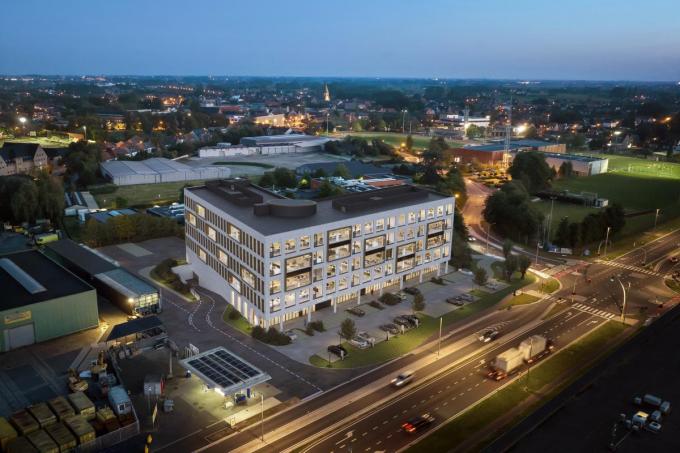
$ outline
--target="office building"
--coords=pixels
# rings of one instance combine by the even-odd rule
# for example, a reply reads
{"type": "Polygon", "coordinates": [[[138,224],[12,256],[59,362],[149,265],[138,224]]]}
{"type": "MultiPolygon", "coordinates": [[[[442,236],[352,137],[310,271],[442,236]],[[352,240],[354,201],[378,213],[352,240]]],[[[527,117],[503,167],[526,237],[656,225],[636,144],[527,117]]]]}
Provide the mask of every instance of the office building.
{"type": "Polygon", "coordinates": [[[360,304],[365,293],[380,295],[386,287],[393,292],[407,284],[447,272],[450,252],[455,198],[410,185],[404,185],[317,201],[284,198],[242,180],[223,180],[185,189],[186,256],[201,286],[220,294],[253,325],[283,327],[284,321],[301,316],[323,318],[323,309],[334,312],[354,304],[360,304]]]}

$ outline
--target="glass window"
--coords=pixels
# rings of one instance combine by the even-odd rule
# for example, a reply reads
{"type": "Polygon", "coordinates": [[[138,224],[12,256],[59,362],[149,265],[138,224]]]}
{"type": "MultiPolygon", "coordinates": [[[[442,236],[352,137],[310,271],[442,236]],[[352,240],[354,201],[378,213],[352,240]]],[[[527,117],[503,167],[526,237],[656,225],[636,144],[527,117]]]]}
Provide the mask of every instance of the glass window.
{"type": "Polygon", "coordinates": [[[304,289],[299,292],[299,301],[302,302],[308,301],[310,296],[309,289],[304,289]]]}
{"type": "Polygon", "coordinates": [[[340,242],[346,241],[350,239],[351,231],[351,227],[338,228],[340,229],[330,230],[328,233],[328,244],[334,244],[340,242]]]}
{"type": "Polygon", "coordinates": [[[418,236],[423,236],[425,233],[425,226],[421,224],[418,228],[418,236]]]}
{"type": "Polygon", "coordinates": [[[307,269],[311,267],[312,254],[308,253],[308,254],[298,256],[286,259],[285,261],[286,265],[286,273],[290,273],[304,269],[307,269]]]}
{"type": "Polygon", "coordinates": [[[387,233],[387,244],[391,244],[394,243],[394,232],[391,232],[387,233]]]}
{"type": "Polygon", "coordinates": [[[408,228],[407,227],[406,235],[406,239],[408,239],[409,240],[414,238],[415,236],[415,232],[414,228],[410,228],[412,227],[408,228]]]}
{"type": "Polygon", "coordinates": [[[198,256],[201,261],[206,262],[207,258],[206,252],[203,249],[199,248],[198,251],[198,256]]]}
{"type": "Polygon", "coordinates": [[[281,303],[280,296],[278,296],[270,299],[270,312],[275,312],[280,310],[281,308],[281,303]]]}
{"type": "Polygon", "coordinates": [[[330,280],[326,282],[326,293],[329,294],[335,292],[335,281],[331,280],[330,280]]]}
{"type": "Polygon", "coordinates": [[[231,224],[229,224],[228,227],[228,235],[233,239],[238,242],[240,242],[240,238],[241,232],[238,228],[231,224]]]}
{"type": "Polygon", "coordinates": [[[410,269],[414,267],[415,265],[415,261],[414,257],[410,257],[408,258],[397,262],[396,269],[397,272],[402,272],[410,269]]]}
{"type": "Polygon", "coordinates": [[[369,252],[369,251],[385,247],[385,236],[383,235],[367,239],[364,242],[364,248],[365,252],[369,252]]]}
{"type": "Polygon", "coordinates": [[[332,261],[337,259],[344,258],[350,255],[350,244],[341,245],[328,248],[328,261],[332,261]]]}
{"type": "Polygon", "coordinates": [[[352,277],[352,286],[356,286],[360,285],[360,278],[359,274],[354,274],[352,277]]]}
{"type": "Polygon", "coordinates": [[[315,246],[320,247],[318,246],[323,246],[324,242],[324,237],[322,233],[315,233],[314,238],[315,246]]]}
{"type": "Polygon", "coordinates": [[[295,249],[296,244],[295,243],[295,239],[289,239],[285,241],[285,251],[287,252],[294,251],[295,249]]]}
{"type": "Polygon", "coordinates": [[[285,287],[287,291],[293,289],[300,288],[311,284],[311,272],[308,271],[290,276],[287,275],[285,281],[285,287]]]}
{"type": "Polygon", "coordinates": [[[416,220],[416,214],[413,212],[409,212],[408,215],[408,223],[410,224],[415,222],[416,220]]]}
{"type": "Polygon", "coordinates": [[[444,215],[444,206],[442,205],[438,205],[436,209],[436,213],[437,217],[444,215]]]}
{"type": "Polygon", "coordinates": [[[436,247],[438,247],[444,244],[444,237],[443,233],[439,233],[435,235],[428,237],[427,241],[427,245],[426,248],[429,249],[436,247]]]}
{"type": "Polygon", "coordinates": [[[362,282],[365,283],[371,280],[371,270],[369,269],[367,269],[363,271],[362,282]]]}
{"type": "Polygon", "coordinates": [[[405,218],[406,218],[404,214],[400,214],[398,218],[398,225],[401,226],[405,224],[405,218]]]}
{"type": "Polygon", "coordinates": [[[331,263],[332,264],[328,264],[326,270],[326,274],[327,278],[330,278],[335,276],[336,274],[336,265],[331,263]]]}
{"type": "Polygon", "coordinates": [[[285,307],[287,308],[295,305],[295,294],[293,293],[286,293],[285,296],[285,307]]]}
{"type": "Polygon", "coordinates": [[[270,294],[275,294],[281,291],[281,284],[280,280],[271,280],[270,283],[270,294]]]}
{"type": "Polygon", "coordinates": [[[323,262],[323,251],[319,250],[318,250],[314,252],[314,262],[315,264],[319,264],[323,262]]]}
{"type": "Polygon", "coordinates": [[[196,219],[195,215],[189,212],[188,211],[187,218],[188,216],[188,221],[191,225],[196,226],[196,219]]]}
{"type": "Polygon", "coordinates": [[[241,276],[244,282],[250,286],[255,288],[255,278],[253,274],[248,270],[242,267],[241,270],[241,276]]]}
{"type": "Polygon", "coordinates": [[[388,228],[392,229],[393,228],[396,226],[396,217],[394,216],[390,216],[388,220],[388,228]]]}
{"type": "Polygon", "coordinates": [[[355,224],[353,227],[353,236],[356,237],[361,235],[361,224],[355,224]]]}
{"type": "Polygon", "coordinates": [[[349,285],[348,283],[348,279],[345,277],[341,277],[338,282],[338,290],[343,290],[347,289],[349,285]]]}
{"type": "Polygon", "coordinates": [[[199,204],[197,204],[196,207],[196,211],[199,216],[203,218],[205,218],[205,208],[199,204]]]}
{"type": "Polygon", "coordinates": [[[314,299],[321,298],[323,295],[322,286],[320,285],[316,285],[312,287],[312,291],[313,297],[314,299]]]}
{"type": "Polygon", "coordinates": [[[383,274],[383,270],[382,266],[376,266],[373,270],[373,278],[378,278],[382,277],[383,274]]]}
{"type": "Polygon", "coordinates": [[[373,226],[372,222],[366,222],[364,225],[364,234],[372,234],[373,232],[373,226]]]}
{"type": "Polygon", "coordinates": [[[446,213],[449,215],[453,213],[453,204],[450,203],[446,205],[446,213]]]}
{"type": "Polygon", "coordinates": [[[277,261],[271,261],[270,264],[270,276],[275,276],[280,274],[281,272],[281,266],[280,261],[276,260],[277,261]]]}
{"type": "Polygon", "coordinates": [[[389,262],[385,264],[385,275],[391,275],[393,272],[393,267],[391,262],[389,262]]]}
{"type": "Polygon", "coordinates": [[[319,281],[323,279],[323,269],[319,267],[313,269],[313,281],[319,281]]]}
{"type": "Polygon", "coordinates": [[[424,262],[427,263],[431,261],[431,255],[429,251],[427,253],[426,251],[424,258],[424,262]]]}
{"type": "Polygon", "coordinates": [[[270,244],[270,256],[276,256],[280,255],[281,251],[279,242],[274,242],[270,244]]]}
{"type": "Polygon", "coordinates": [[[241,291],[241,283],[239,279],[234,275],[230,273],[228,275],[228,281],[232,288],[238,292],[239,294],[241,291]]]}
{"type": "Polygon", "coordinates": [[[403,230],[398,230],[397,233],[397,242],[403,241],[405,238],[405,231],[403,230]]]}
{"type": "Polygon", "coordinates": [[[300,237],[300,248],[302,249],[306,249],[310,247],[311,245],[311,240],[309,235],[305,235],[305,236],[300,237]]]}
{"type": "Polygon", "coordinates": [[[437,233],[443,231],[444,227],[444,221],[440,220],[434,222],[432,222],[427,225],[428,235],[431,234],[437,233]]]}
{"type": "Polygon", "coordinates": [[[216,231],[211,227],[207,227],[207,232],[208,236],[211,240],[215,241],[217,240],[216,235],[216,231]]]}
{"type": "Polygon", "coordinates": [[[425,220],[426,216],[425,211],[424,209],[421,209],[419,213],[419,220],[421,221],[425,220]]]}
{"type": "Polygon", "coordinates": [[[349,265],[347,260],[344,260],[340,262],[339,267],[339,273],[342,274],[343,274],[349,271],[349,265]]]}
{"type": "Polygon", "coordinates": [[[361,253],[361,242],[360,240],[357,240],[353,241],[353,252],[354,254],[359,253],[361,253]]]}
{"type": "Polygon", "coordinates": [[[397,247],[397,258],[400,258],[406,256],[411,255],[415,253],[415,243],[412,242],[401,246],[397,247]]]}
{"type": "Polygon", "coordinates": [[[361,262],[359,257],[354,257],[352,260],[352,270],[355,270],[360,269],[361,265],[361,262]]]}
{"type": "Polygon", "coordinates": [[[379,264],[383,263],[385,260],[385,254],[384,250],[364,255],[364,267],[370,267],[379,264]]]}
{"type": "Polygon", "coordinates": [[[381,218],[382,219],[377,219],[375,222],[375,230],[376,232],[380,232],[384,230],[385,226],[385,220],[381,218]]]}
{"type": "Polygon", "coordinates": [[[218,250],[218,257],[219,261],[223,263],[223,264],[227,264],[228,262],[227,254],[223,251],[222,250],[218,250]]]}
{"type": "Polygon", "coordinates": [[[427,218],[429,219],[434,218],[435,214],[435,208],[433,207],[429,207],[427,211],[427,218]]]}

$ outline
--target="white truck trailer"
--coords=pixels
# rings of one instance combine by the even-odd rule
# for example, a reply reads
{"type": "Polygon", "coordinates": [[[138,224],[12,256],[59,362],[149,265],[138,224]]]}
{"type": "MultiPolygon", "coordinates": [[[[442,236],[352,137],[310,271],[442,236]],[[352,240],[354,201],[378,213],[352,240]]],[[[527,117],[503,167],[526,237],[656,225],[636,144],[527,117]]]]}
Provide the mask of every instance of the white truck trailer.
{"type": "Polygon", "coordinates": [[[534,335],[521,342],[518,348],[511,348],[498,355],[491,363],[490,370],[487,376],[493,380],[500,381],[509,375],[514,374],[524,362],[531,364],[548,354],[553,350],[553,346],[549,340],[542,336],[538,335],[534,335]]]}

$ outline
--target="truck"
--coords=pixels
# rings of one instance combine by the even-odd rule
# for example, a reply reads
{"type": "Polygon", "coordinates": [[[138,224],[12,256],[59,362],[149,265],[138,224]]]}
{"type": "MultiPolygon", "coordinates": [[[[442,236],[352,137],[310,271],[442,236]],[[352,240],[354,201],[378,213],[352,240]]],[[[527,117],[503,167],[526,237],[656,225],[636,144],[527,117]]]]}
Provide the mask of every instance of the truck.
{"type": "Polygon", "coordinates": [[[527,364],[531,364],[539,360],[551,352],[554,348],[550,340],[543,336],[539,335],[534,335],[521,342],[519,348],[524,354],[524,360],[527,364]]]}
{"type": "Polygon", "coordinates": [[[535,362],[551,352],[554,348],[550,340],[540,335],[535,335],[523,340],[517,348],[513,347],[501,353],[491,362],[490,369],[487,376],[494,380],[499,381],[516,372],[523,363],[531,364],[535,362]]]}
{"type": "Polygon", "coordinates": [[[43,234],[38,234],[34,236],[34,240],[36,246],[44,245],[48,243],[58,241],[59,237],[57,233],[41,233],[43,234]]]}

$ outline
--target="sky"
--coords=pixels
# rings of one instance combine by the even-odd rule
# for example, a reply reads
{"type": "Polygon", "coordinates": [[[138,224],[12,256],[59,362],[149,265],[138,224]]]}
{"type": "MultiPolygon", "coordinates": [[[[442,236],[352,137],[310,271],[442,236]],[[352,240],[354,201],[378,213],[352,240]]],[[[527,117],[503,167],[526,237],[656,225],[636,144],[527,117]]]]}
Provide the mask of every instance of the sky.
{"type": "Polygon", "coordinates": [[[373,77],[680,81],[680,0],[290,0],[286,1],[264,0],[4,0],[0,14],[0,74],[211,75],[373,77]]]}

